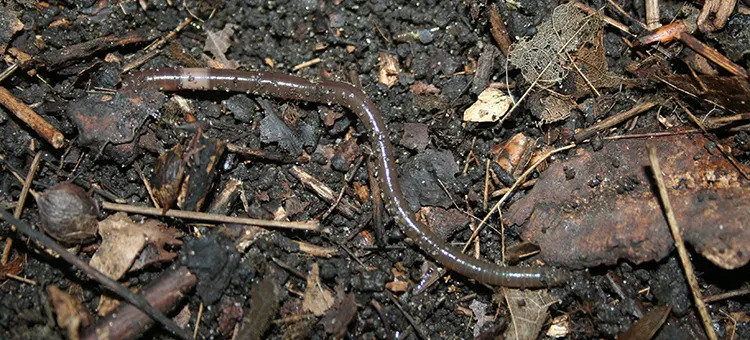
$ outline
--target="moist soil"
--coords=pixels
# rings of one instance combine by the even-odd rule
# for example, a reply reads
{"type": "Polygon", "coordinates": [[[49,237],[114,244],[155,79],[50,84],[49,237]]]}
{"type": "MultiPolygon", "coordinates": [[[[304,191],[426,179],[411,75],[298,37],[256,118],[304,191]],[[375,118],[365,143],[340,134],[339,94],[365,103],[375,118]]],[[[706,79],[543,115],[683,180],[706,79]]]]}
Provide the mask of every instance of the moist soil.
{"type": "MultiPolygon", "coordinates": [[[[0,186],[0,203],[7,211],[18,199],[22,186],[11,171],[25,176],[36,153],[43,152],[43,162],[30,187],[40,193],[60,182],[73,182],[91,191],[96,200],[120,199],[130,205],[153,206],[139,171],[151,178],[158,156],[177,144],[191,140],[195,130],[186,127],[185,110],[167,104],[147,108],[144,121],[132,125],[139,140],[133,149],[118,149],[111,143],[101,143],[109,129],[83,131],[66,113],[72,107],[97,115],[99,108],[79,103],[88,96],[115,94],[125,65],[142,56],[153,39],[166,36],[189,17],[190,23],[135,70],[175,67],[208,67],[223,63],[215,51],[204,51],[209,35],[231,26],[223,65],[238,65],[240,69],[270,69],[307,78],[349,81],[361,87],[381,110],[394,144],[412,208],[431,205],[484,217],[485,164],[493,147],[521,131],[542,146],[559,147],[570,141],[571,131],[591,125],[597,118],[585,110],[574,110],[568,118],[542,125],[531,104],[521,106],[501,123],[465,123],[461,115],[478,97],[474,82],[474,67],[487,46],[496,44],[490,33],[489,3],[484,1],[171,1],[15,1],[3,8],[14,10],[24,27],[7,39],[8,46],[35,58],[2,81],[2,85],[64,133],[70,147],[54,149],[6,109],[0,110],[0,154],[3,158],[0,186]],[[69,51],[72,46],[107,36],[121,37],[136,31],[141,42],[101,45],[60,62],[49,51],[69,51]],[[400,72],[391,87],[379,82],[379,66],[386,55],[399,60],[400,72]],[[416,94],[412,87],[421,82],[441,89],[438,95],[416,94]],[[420,129],[427,125],[426,140],[414,142],[404,129],[420,129]],[[309,66],[294,70],[296,65],[318,59],[309,66]]],[[[304,221],[322,217],[329,234],[274,229],[235,253],[193,258],[204,243],[233,244],[239,239],[236,225],[216,228],[185,220],[155,217],[183,233],[183,244],[168,248],[179,255],[173,260],[128,273],[119,281],[139,290],[172,268],[186,264],[198,274],[199,283],[169,315],[187,311],[191,333],[202,309],[197,338],[231,338],[245,316],[252,315],[261,320],[256,338],[323,338],[330,337],[390,339],[445,338],[499,337],[514,321],[499,290],[449,272],[421,292],[415,290],[430,259],[402,234],[395,222],[373,210],[367,156],[369,149],[365,130],[352,113],[341,107],[268,99],[268,104],[282,120],[264,123],[265,111],[253,96],[216,92],[183,92],[195,121],[207,122],[206,136],[263,151],[273,157],[248,158],[226,150],[206,180],[214,187],[205,195],[210,202],[230,179],[241,180],[243,199],[232,199],[224,214],[272,219],[278,217],[304,221]],[[356,312],[342,330],[332,330],[317,315],[302,325],[283,319],[306,314],[302,306],[313,265],[317,263],[321,285],[339,298],[353,296],[356,312]],[[333,189],[357,208],[354,217],[328,208],[332,205],[310,191],[289,170],[297,165],[333,189]],[[492,320],[475,330],[477,319],[466,312],[474,301],[486,304],[492,320]],[[335,249],[335,256],[327,258],[308,256],[294,240],[335,249]],[[289,124],[295,142],[273,137],[271,124],[289,124]],[[231,270],[204,270],[213,260],[231,264],[231,270]],[[408,281],[406,292],[386,287],[393,281],[408,281]],[[308,157],[301,162],[289,162],[302,154],[308,157]]],[[[618,264],[577,270],[572,281],[548,290],[559,302],[553,305],[538,337],[545,338],[552,319],[567,316],[564,338],[612,338],[626,331],[652,307],[670,305],[672,310],[654,337],[660,339],[705,338],[676,250],[664,259],[637,264],[622,259],[618,264]]],[[[57,324],[46,286],[55,285],[79,299],[92,316],[106,290],[75,268],[11,232],[4,222],[0,236],[17,238],[10,256],[23,258],[21,276],[36,283],[30,284],[6,277],[0,286],[0,339],[65,338],[66,331],[57,324]]],[[[502,1],[496,4],[513,40],[535,35],[558,1],[524,1],[513,7],[502,1]]],[[[747,297],[738,296],[707,305],[719,337],[749,338],[747,297]]],[[[746,286],[747,269],[723,270],[696,253],[690,253],[704,295],[714,295],[746,286]]],[[[643,58],[623,42],[620,31],[605,25],[602,36],[609,71],[622,77],[634,77],[624,67],[643,58]]],[[[501,230],[498,218],[480,233],[482,258],[499,263],[503,241],[509,247],[519,244],[524,225],[508,225],[501,230]]],[[[489,82],[516,84],[510,91],[517,101],[530,84],[499,52],[489,70],[489,82]]],[[[661,131],[659,118],[674,119],[675,104],[668,104],[660,110],[654,109],[606,134],[661,131]]],[[[642,86],[623,86],[601,90],[604,94],[630,99],[616,101],[609,113],[625,111],[638,99],[662,92],[664,85],[653,83],[642,86]]],[[[448,220],[462,222],[467,227],[440,233],[458,247],[470,237],[474,223],[460,214],[448,220]]],[[[34,225],[41,221],[37,204],[29,198],[21,218],[34,225]]],[[[704,39],[729,53],[735,43],[730,36],[716,34],[704,39]]],[[[645,18],[640,2],[623,2],[623,9],[634,18],[645,18]]],[[[88,262],[101,238],[73,250],[88,262]]],[[[143,338],[169,339],[173,336],[158,325],[144,333],[143,338]]],[[[679,3],[662,3],[662,18],[674,16],[679,3]]],[[[724,136],[746,141],[745,132],[727,132],[724,136]]],[[[530,256],[519,265],[540,264],[543,260],[530,256]]],[[[522,189],[505,206],[510,206],[526,192],[522,189]]],[[[591,8],[607,7],[604,1],[592,1],[591,8]]],[[[748,17],[734,13],[732,25],[748,17]]],[[[114,213],[101,209],[100,220],[114,213]]],[[[747,155],[738,152],[739,162],[747,162],[747,155]]],[[[131,215],[137,220],[153,217],[131,215]]]]}

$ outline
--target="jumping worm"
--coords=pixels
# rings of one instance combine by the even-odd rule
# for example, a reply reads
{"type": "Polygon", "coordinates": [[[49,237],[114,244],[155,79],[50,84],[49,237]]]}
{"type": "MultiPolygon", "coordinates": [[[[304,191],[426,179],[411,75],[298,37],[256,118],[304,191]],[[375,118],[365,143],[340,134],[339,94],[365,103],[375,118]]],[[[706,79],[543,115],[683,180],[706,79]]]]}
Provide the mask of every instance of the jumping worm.
{"type": "Polygon", "coordinates": [[[560,284],[569,280],[569,272],[551,267],[506,267],[479,260],[453,249],[441,240],[425,225],[417,221],[407,205],[399,185],[393,150],[387,129],[377,108],[363,91],[348,83],[332,81],[313,82],[296,76],[264,71],[245,71],[210,69],[158,69],[136,73],[123,82],[122,91],[154,90],[169,91],[192,90],[245,92],[249,94],[262,95],[283,99],[332,104],[337,104],[353,111],[366,127],[377,159],[378,168],[377,175],[383,198],[389,213],[398,223],[406,235],[414,241],[420,249],[447,268],[470,278],[487,284],[511,287],[542,287],[560,284]]]}

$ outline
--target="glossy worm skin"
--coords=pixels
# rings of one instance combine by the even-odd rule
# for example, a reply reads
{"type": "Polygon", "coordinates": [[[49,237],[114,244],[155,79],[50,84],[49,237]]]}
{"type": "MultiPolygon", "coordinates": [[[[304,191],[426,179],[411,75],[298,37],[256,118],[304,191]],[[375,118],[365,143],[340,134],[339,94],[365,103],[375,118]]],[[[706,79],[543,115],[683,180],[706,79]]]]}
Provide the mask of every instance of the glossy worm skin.
{"type": "Polygon", "coordinates": [[[400,187],[392,147],[387,129],[377,108],[363,91],[348,83],[332,81],[321,81],[315,82],[287,74],[263,71],[246,71],[211,69],[158,69],[135,73],[124,81],[121,91],[155,90],[168,91],[186,90],[242,92],[284,99],[340,105],[353,111],[366,127],[377,159],[378,168],[377,175],[383,198],[389,213],[398,223],[406,235],[414,241],[420,249],[446,268],[483,283],[509,287],[543,287],[561,284],[569,280],[569,272],[551,267],[506,267],[479,260],[450,247],[441,240],[425,225],[417,221],[408,208],[400,187]]]}

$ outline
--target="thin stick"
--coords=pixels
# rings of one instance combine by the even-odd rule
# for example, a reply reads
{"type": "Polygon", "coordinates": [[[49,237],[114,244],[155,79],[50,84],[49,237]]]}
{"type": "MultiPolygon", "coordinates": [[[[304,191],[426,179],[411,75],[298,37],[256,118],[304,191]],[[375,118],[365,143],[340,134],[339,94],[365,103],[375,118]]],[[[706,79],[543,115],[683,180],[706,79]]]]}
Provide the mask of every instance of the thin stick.
{"type": "Polygon", "coordinates": [[[16,280],[22,282],[32,285],[37,286],[38,284],[36,281],[25,278],[15,275],[8,273],[6,273],[5,276],[16,280]]]}
{"type": "Polygon", "coordinates": [[[655,148],[649,147],[648,149],[649,157],[655,180],[658,187],[660,197],[670,230],[673,236],[678,253],[690,287],[707,336],[710,340],[714,340],[718,339],[713,328],[712,321],[701,295],[697,280],[679,229],[669,198],[656,152],[655,148]]]}
{"type": "Polygon", "coordinates": [[[575,133],[575,139],[576,143],[580,143],[584,140],[593,136],[598,132],[615,126],[635,116],[652,108],[658,104],[656,101],[646,101],[635,105],[629,109],[618,113],[582,130],[575,133]]]}
{"type": "Polygon", "coordinates": [[[418,322],[409,314],[405,311],[399,303],[395,296],[387,290],[389,296],[394,304],[402,313],[407,320],[412,326],[415,330],[418,335],[418,337],[424,340],[428,340],[429,338],[423,330],[419,322],[418,322]]]}
{"type": "Polygon", "coordinates": [[[201,302],[199,306],[198,315],[197,314],[195,329],[193,333],[193,339],[196,339],[202,317],[204,306],[205,305],[201,302]]]}
{"type": "Polygon", "coordinates": [[[320,58],[314,58],[314,59],[306,61],[302,63],[298,64],[293,67],[293,71],[297,71],[301,69],[309,67],[318,63],[322,62],[322,59],[320,58]]]}
{"type": "Polygon", "coordinates": [[[749,175],[747,174],[739,163],[734,157],[720,142],[713,134],[708,133],[707,129],[699,119],[693,115],[691,111],[687,107],[683,105],[681,101],[677,100],[677,104],[683,109],[693,123],[697,125],[704,133],[707,138],[711,141],[716,144],[717,147],[722,153],[735,167],[742,176],[746,179],[750,179],[749,175]]]}
{"type": "Polygon", "coordinates": [[[138,162],[135,162],[134,167],[135,165],[135,169],[142,181],[152,202],[157,209],[161,209],[161,207],[156,199],[150,183],[148,179],[145,176],[138,162]]]}
{"type": "Polygon", "coordinates": [[[328,232],[327,228],[321,228],[319,224],[315,221],[309,222],[292,222],[265,220],[230,216],[200,212],[176,210],[172,209],[168,210],[163,214],[161,209],[106,202],[102,202],[102,208],[107,210],[120,211],[137,214],[159,216],[166,216],[170,217],[222,223],[232,223],[257,226],[265,227],[294,229],[324,232],[328,232]]]}
{"type": "Polygon", "coordinates": [[[733,62],[728,58],[719,52],[686,32],[682,32],[677,35],[678,40],[700,54],[731,73],[739,77],[748,78],[748,74],[743,67],[733,62]]]}
{"type": "Polygon", "coordinates": [[[527,176],[531,174],[536,168],[540,164],[552,155],[562,151],[568,150],[576,147],[576,144],[573,144],[555,149],[548,152],[541,157],[517,178],[513,185],[492,208],[482,220],[465,244],[465,245],[462,251],[465,251],[470,243],[477,235],[486,222],[488,220],[495,210],[499,210],[502,205],[509,197],[523,182],[527,176]]]}
{"type": "Polygon", "coordinates": [[[9,76],[19,68],[19,66],[20,62],[16,61],[15,63],[10,66],[0,74],[0,82],[2,81],[9,76]]]}
{"type": "Polygon", "coordinates": [[[659,5],[658,0],[645,0],[646,18],[646,26],[648,30],[654,30],[660,26],[659,20],[660,16],[659,5]]]}
{"type": "Polygon", "coordinates": [[[153,307],[149,303],[142,295],[133,293],[127,288],[69,252],[63,247],[49,237],[35,230],[29,225],[3,210],[0,210],[3,219],[15,227],[26,236],[39,242],[45,247],[59,254],[64,260],[78,268],[92,278],[127,302],[134,306],[163,326],[172,333],[182,339],[189,340],[192,336],[179,327],[175,322],[153,307]]]}
{"type": "Polygon", "coordinates": [[[24,122],[39,135],[51,144],[56,149],[62,148],[65,144],[64,135],[27,105],[13,95],[4,87],[0,86],[0,103],[8,109],[11,113],[24,122]]]}
{"type": "Polygon", "coordinates": [[[750,294],[750,288],[746,287],[741,289],[722,293],[710,296],[703,298],[704,302],[709,303],[718,301],[726,299],[750,294]]]}
{"type": "MultiPolygon", "coordinates": [[[[42,152],[37,152],[30,166],[30,168],[22,188],[18,201],[14,211],[14,215],[16,218],[20,218],[22,214],[24,205],[29,193],[31,184],[41,161],[42,152]]],[[[10,256],[10,252],[13,244],[13,238],[7,238],[0,262],[3,265],[7,264],[10,256]]]]}

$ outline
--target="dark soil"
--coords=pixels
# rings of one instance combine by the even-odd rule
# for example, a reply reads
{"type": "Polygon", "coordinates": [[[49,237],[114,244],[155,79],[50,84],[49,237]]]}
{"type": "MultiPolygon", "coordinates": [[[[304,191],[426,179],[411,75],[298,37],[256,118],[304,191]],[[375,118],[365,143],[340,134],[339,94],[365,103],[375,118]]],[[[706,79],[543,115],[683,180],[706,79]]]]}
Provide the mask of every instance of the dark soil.
{"type": "MultiPolygon", "coordinates": [[[[463,123],[463,111],[476,100],[471,67],[492,39],[486,1],[256,1],[204,0],[184,1],[148,1],[145,11],[137,1],[16,1],[1,9],[14,9],[25,26],[8,39],[8,46],[35,57],[0,83],[64,133],[71,147],[56,150],[5,109],[0,109],[0,206],[7,211],[17,201],[22,187],[11,171],[25,176],[37,151],[43,152],[43,163],[30,188],[40,192],[66,180],[91,189],[96,200],[119,198],[132,205],[153,206],[137,168],[151,178],[159,154],[192,138],[193,130],[178,127],[186,123],[183,112],[167,98],[153,98],[116,114],[133,116],[132,127],[137,142],[128,146],[110,142],[110,130],[83,131],[70,117],[71,108],[97,114],[94,96],[118,87],[124,66],[140,56],[152,39],[165,36],[193,14],[197,18],[138,70],[172,67],[209,67],[203,49],[208,32],[236,24],[226,58],[238,62],[241,69],[269,69],[269,59],[275,70],[308,78],[358,82],[384,114],[402,169],[410,205],[468,209],[473,216],[484,216],[485,163],[493,147],[520,132],[552,148],[571,142],[574,129],[586,127],[601,118],[584,109],[561,121],[541,126],[530,99],[502,123],[463,123]],[[142,42],[109,45],[61,63],[52,54],[107,35],[120,36],[137,31],[142,42]],[[397,58],[402,70],[392,88],[378,82],[379,53],[397,58]],[[412,122],[428,125],[429,139],[426,152],[401,141],[412,122]],[[417,95],[409,87],[420,81],[440,88],[440,95],[417,95]],[[398,33],[437,29],[399,43],[390,39],[398,33]],[[293,72],[294,66],[316,58],[322,62],[293,72]],[[463,172],[469,152],[479,158],[463,172]]],[[[286,161],[306,152],[310,161],[297,164],[338,193],[344,185],[350,186],[343,197],[359,209],[354,217],[334,211],[321,222],[332,230],[329,235],[278,230],[265,234],[243,251],[208,255],[196,263],[197,239],[208,238],[217,244],[232,244],[240,237],[235,225],[217,229],[185,220],[159,218],[184,233],[184,245],[170,248],[179,254],[175,260],[126,274],[121,282],[140,289],[169,269],[184,264],[196,272],[200,284],[168,315],[173,316],[186,307],[190,312],[188,328],[192,333],[200,304],[205,302],[197,338],[231,338],[235,321],[226,320],[232,305],[263,320],[277,320],[300,314],[306,285],[313,263],[318,263],[322,284],[333,292],[353,293],[357,313],[344,332],[346,338],[420,338],[409,321],[395,305],[385,284],[395,280],[394,268],[402,268],[401,278],[411,281],[408,292],[393,292],[403,309],[430,338],[473,338],[476,319],[464,314],[474,300],[490,305],[486,313],[498,317],[481,328],[489,339],[500,335],[512,321],[503,299],[492,298],[497,290],[450,273],[421,293],[414,288],[423,278],[423,263],[431,261],[404,236],[394,222],[374,216],[372,200],[359,198],[354,194],[370,185],[366,160],[367,136],[354,115],[340,107],[269,100],[279,117],[294,116],[297,145],[269,142],[264,132],[266,111],[246,95],[206,92],[177,94],[191,102],[195,120],[209,122],[206,136],[261,150],[278,158],[251,159],[226,151],[208,180],[211,185],[206,207],[230,179],[240,179],[248,204],[246,211],[241,200],[234,199],[225,214],[271,219],[283,208],[290,219],[302,221],[318,218],[332,206],[305,188],[289,171],[294,164],[286,161]],[[340,250],[332,259],[306,255],[293,240],[340,250]],[[231,270],[212,270],[209,259],[231,264],[231,270]],[[338,115],[327,125],[328,115],[338,115]],[[373,300],[383,307],[379,314],[373,300]]],[[[675,250],[664,260],[637,264],[627,262],[577,271],[573,282],[549,290],[560,302],[550,307],[551,318],[569,315],[567,338],[611,338],[627,330],[654,305],[672,305],[672,311],[655,337],[663,340],[706,337],[675,250]]],[[[0,236],[16,238],[10,257],[23,257],[22,277],[35,281],[35,285],[8,278],[0,284],[0,339],[65,338],[65,330],[58,326],[45,287],[55,284],[80,300],[93,316],[104,289],[75,268],[15,234],[3,222],[0,236]]],[[[497,5],[513,39],[532,35],[559,3],[551,0],[522,1],[517,9],[501,1],[497,5]]],[[[708,304],[719,337],[750,338],[748,298],[741,296],[708,304]]],[[[746,287],[747,268],[728,272],[693,252],[693,260],[704,297],[746,287]]],[[[258,322],[252,327],[269,327],[257,338],[325,338],[333,335],[319,317],[308,323],[258,322]]],[[[605,25],[603,38],[609,71],[622,77],[634,78],[624,67],[642,58],[622,41],[622,32],[605,25]]],[[[682,125],[673,104],[667,103],[660,111],[656,107],[607,134],[661,132],[658,114],[682,125]]],[[[618,98],[609,114],[627,110],[640,98],[668,93],[661,83],[603,89],[603,94],[618,98]]],[[[500,262],[502,246],[498,229],[485,228],[480,234],[482,256],[488,261],[500,262]]],[[[505,82],[507,62],[500,53],[491,68],[491,82],[505,82]]],[[[517,100],[529,86],[517,69],[507,69],[509,79],[518,85],[511,91],[517,100]]],[[[458,246],[472,235],[468,227],[439,233],[458,246]]],[[[35,225],[41,220],[37,205],[30,197],[21,218],[35,225]]],[[[523,225],[503,228],[507,247],[520,243],[523,225]]],[[[641,2],[618,1],[631,16],[645,21],[641,2]]],[[[662,18],[668,21],[682,2],[663,2],[662,18]]],[[[718,34],[704,40],[731,50],[730,37],[718,34]]],[[[721,138],[744,145],[746,132],[725,132],[721,138]]],[[[168,339],[171,335],[157,325],[142,337],[168,339]]],[[[78,256],[88,261],[97,247],[85,244],[78,256]]],[[[688,101],[701,116],[709,110],[700,101],[688,101]]],[[[732,25],[749,29],[739,13],[732,15],[732,25]]],[[[592,1],[591,8],[606,8],[606,1],[592,1]]],[[[747,66],[747,55],[736,54],[740,65],[747,66]]],[[[748,155],[743,150],[734,154],[747,164],[748,155]]],[[[678,60],[673,68],[684,75],[686,69],[678,60]]],[[[520,265],[540,264],[533,256],[520,265]]],[[[461,214],[453,220],[469,225],[461,214]]],[[[100,221],[113,212],[101,210],[100,221]]]]}

